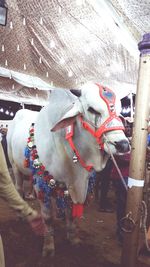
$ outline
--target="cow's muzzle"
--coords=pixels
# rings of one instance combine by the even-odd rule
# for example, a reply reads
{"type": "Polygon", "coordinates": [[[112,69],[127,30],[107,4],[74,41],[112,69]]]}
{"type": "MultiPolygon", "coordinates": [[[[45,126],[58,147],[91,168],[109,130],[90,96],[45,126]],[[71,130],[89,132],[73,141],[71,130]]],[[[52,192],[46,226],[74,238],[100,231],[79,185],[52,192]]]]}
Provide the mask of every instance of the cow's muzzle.
{"type": "Polygon", "coordinates": [[[130,145],[128,140],[124,139],[120,141],[115,141],[114,144],[117,151],[117,152],[124,153],[131,151],[130,150],[130,145]]]}

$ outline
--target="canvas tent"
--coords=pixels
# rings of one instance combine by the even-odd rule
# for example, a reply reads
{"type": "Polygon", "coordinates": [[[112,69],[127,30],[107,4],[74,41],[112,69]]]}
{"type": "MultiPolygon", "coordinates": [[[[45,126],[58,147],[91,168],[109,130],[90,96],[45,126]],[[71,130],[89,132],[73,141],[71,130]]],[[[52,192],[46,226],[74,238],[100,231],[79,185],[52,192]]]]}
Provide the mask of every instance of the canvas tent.
{"type": "Polygon", "coordinates": [[[135,0],[53,0],[45,0],[7,0],[6,2],[8,9],[8,18],[6,27],[0,26],[0,99],[16,100],[20,102],[35,103],[43,105],[47,100],[48,94],[47,90],[59,87],[66,88],[78,88],[87,81],[96,81],[113,89],[118,94],[123,97],[131,92],[135,93],[136,89],[138,70],[139,54],[137,44],[141,39],[143,34],[150,31],[150,6],[148,0],[139,1],[135,0]]]}

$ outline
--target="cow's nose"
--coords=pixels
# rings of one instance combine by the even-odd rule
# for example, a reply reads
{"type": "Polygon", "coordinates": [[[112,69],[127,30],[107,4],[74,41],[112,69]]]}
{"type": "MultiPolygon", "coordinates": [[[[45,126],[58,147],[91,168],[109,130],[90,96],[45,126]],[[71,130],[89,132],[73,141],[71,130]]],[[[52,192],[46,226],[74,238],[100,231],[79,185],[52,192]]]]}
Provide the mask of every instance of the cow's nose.
{"type": "Polygon", "coordinates": [[[130,146],[128,141],[124,139],[125,140],[117,141],[115,142],[115,146],[118,152],[120,152],[124,153],[129,151],[130,150],[130,146]]]}

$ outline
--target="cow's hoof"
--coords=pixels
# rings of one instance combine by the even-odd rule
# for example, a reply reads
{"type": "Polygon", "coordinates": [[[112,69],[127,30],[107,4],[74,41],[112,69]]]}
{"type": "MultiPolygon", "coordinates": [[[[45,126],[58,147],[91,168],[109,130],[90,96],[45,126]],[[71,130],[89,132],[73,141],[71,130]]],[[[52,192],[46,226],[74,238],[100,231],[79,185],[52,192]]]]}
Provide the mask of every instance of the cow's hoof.
{"type": "Polygon", "coordinates": [[[76,237],[72,239],[70,239],[70,243],[74,246],[80,246],[82,242],[80,238],[76,237]]]}
{"type": "Polygon", "coordinates": [[[34,195],[31,193],[26,193],[28,194],[24,194],[24,199],[27,200],[35,200],[36,199],[34,195]]]}

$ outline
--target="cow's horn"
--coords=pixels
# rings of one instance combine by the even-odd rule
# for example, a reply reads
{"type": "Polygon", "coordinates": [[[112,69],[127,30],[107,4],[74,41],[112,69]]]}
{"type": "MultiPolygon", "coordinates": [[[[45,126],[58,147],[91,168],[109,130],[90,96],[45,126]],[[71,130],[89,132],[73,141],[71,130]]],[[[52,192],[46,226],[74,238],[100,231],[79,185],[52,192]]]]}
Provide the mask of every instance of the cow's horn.
{"type": "Polygon", "coordinates": [[[77,89],[70,89],[70,92],[78,97],[82,96],[81,95],[81,90],[77,89]]]}

